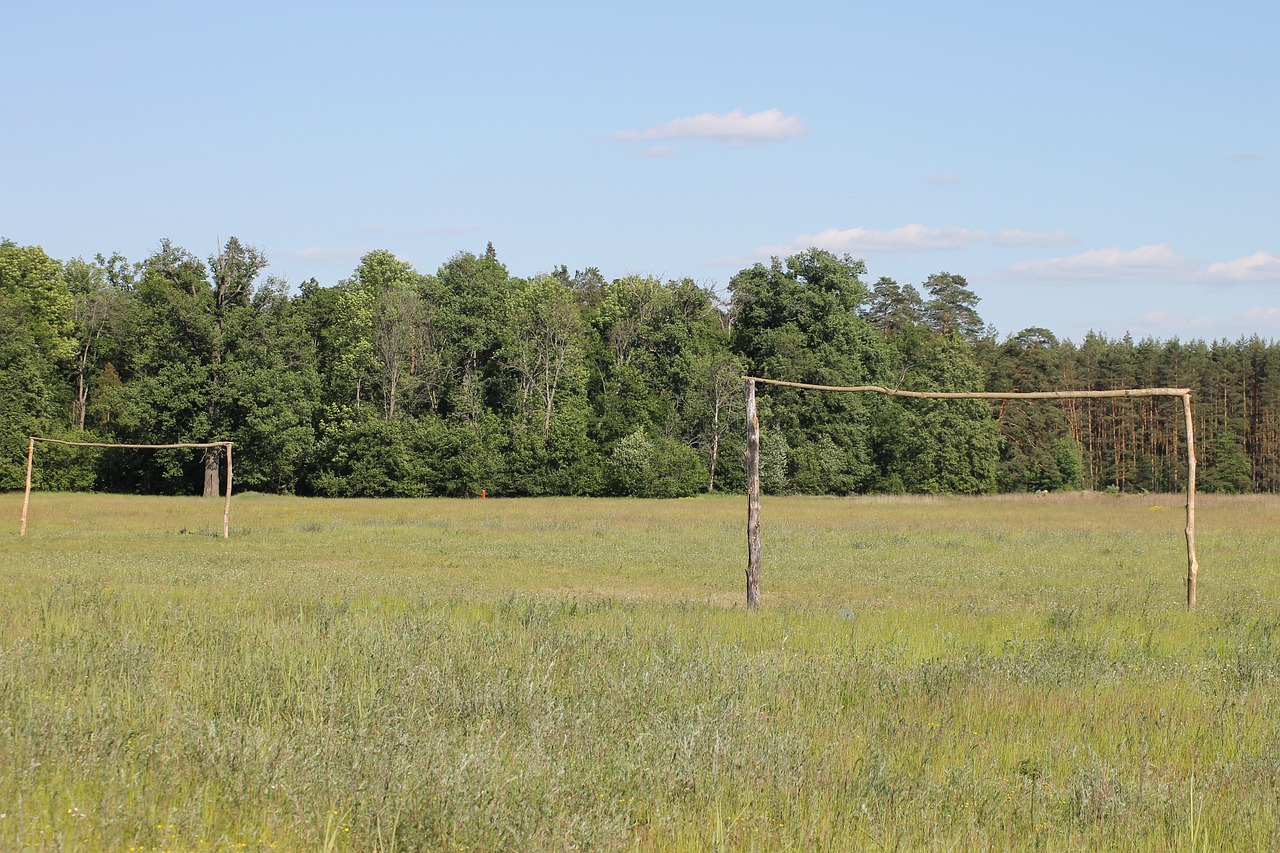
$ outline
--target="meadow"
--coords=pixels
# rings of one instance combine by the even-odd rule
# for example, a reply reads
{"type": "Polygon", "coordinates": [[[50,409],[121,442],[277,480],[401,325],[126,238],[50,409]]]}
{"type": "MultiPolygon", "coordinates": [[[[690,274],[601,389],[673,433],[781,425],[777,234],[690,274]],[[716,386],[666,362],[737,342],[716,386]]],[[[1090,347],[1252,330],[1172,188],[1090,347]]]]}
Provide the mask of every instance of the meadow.
{"type": "Polygon", "coordinates": [[[320,500],[245,494],[232,503],[232,539],[222,540],[220,500],[35,493],[26,537],[17,536],[21,495],[0,495],[0,518],[11,519],[0,558],[0,850],[1103,850],[1280,849],[1280,497],[1201,497],[1198,509],[1199,609],[1185,611],[1181,497],[1083,494],[984,498],[764,498],[763,611],[745,611],[745,499],[320,500]]]}

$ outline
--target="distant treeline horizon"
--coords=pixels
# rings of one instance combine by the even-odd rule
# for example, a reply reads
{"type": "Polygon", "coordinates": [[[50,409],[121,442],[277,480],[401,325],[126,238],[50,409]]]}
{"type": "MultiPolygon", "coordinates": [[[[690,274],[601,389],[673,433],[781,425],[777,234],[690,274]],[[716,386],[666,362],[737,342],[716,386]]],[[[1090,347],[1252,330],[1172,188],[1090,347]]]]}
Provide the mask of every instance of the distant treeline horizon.
{"type": "MultiPolygon", "coordinates": [[[[480,255],[461,251],[427,274],[382,249],[366,253],[349,276],[328,287],[312,278],[296,287],[269,275],[263,251],[233,237],[205,260],[164,239],[149,257],[50,258],[41,248],[0,241],[0,490],[23,488],[28,436],[128,444],[233,441],[236,489],[325,496],[589,495],[672,497],[744,488],[743,374],[825,385],[875,385],[919,391],[1020,391],[1184,387],[1193,391],[1200,489],[1221,492],[1280,491],[1280,344],[1256,336],[1210,342],[1087,336],[1078,344],[1035,326],[1001,338],[980,316],[977,298],[963,276],[941,271],[915,286],[884,277],[869,283],[863,261],[814,249],[744,268],[731,278],[726,299],[690,280],[633,275],[607,281],[596,268],[513,277],[490,243],[480,255]]],[[[1185,439],[1181,406],[1177,400],[939,401],[761,387],[762,479],[766,492],[846,495],[872,493],[975,494],[1053,490],[1176,491],[1186,487],[1185,439]]],[[[215,493],[221,477],[217,453],[45,447],[36,470],[36,488],[170,494],[215,493]]]]}

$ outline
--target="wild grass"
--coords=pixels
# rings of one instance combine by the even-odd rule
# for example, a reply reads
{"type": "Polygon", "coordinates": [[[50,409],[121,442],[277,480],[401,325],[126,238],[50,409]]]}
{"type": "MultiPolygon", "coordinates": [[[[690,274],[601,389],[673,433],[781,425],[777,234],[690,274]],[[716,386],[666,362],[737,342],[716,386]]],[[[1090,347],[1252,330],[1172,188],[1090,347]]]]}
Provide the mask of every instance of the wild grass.
{"type": "Polygon", "coordinates": [[[830,849],[1276,849],[1280,840],[1280,499],[1204,497],[1199,511],[1200,611],[1185,613],[1181,499],[1175,496],[900,499],[765,498],[764,611],[744,611],[745,500],[738,496],[679,500],[326,501],[246,495],[233,501],[232,540],[220,539],[221,502],[190,499],[34,494],[27,537],[16,536],[20,496],[0,496],[0,516],[14,519],[0,556],[0,850],[830,849]]]}

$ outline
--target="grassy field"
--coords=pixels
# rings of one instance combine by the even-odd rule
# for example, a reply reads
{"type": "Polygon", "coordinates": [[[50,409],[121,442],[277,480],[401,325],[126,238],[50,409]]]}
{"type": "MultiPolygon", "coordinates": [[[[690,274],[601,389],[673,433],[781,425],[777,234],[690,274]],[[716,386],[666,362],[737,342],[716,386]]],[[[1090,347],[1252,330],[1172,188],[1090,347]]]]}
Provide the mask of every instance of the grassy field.
{"type": "Polygon", "coordinates": [[[21,495],[0,495],[0,518],[12,519],[0,555],[0,850],[1016,849],[1273,850],[1280,848],[1280,498],[1202,498],[1199,510],[1200,610],[1185,613],[1181,497],[1088,495],[975,499],[764,499],[764,611],[744,611],[745,499],[739,496],[677,500],[328,501],[244,495],[233,501],[232,540],[222,541],[220,500],[34,494],[27,537],[16,536],[21,495]]]}

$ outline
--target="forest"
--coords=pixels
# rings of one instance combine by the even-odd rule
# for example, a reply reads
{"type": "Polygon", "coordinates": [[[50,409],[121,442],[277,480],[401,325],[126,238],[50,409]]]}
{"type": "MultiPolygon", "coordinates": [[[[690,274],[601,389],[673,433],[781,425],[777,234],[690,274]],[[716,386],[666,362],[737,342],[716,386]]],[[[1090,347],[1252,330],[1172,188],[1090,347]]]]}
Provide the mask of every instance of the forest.
{"type": "MultiPolygon", "coordinates": [[[[723,295],[689,280],[633,275],[607,281],[596,268],[514,277],[489,245],[479,255],[461,251],[427,274],[382,249],[365,255],[348,277],[328,287],[312,279],[295,287],[269,274],[264,251],[233,237],[205,260],[165,239],[141,262],[114,255],[58,260],[38,247],[0,241],[0,491],[23,488],[28,436],[127,444],[233,441],[235,489],[320,496],[679,496],[744,489],[743,374],[833,386],[867,384],[921,391],[1103,390],[1132,387],[1185,387],[1194,390],[1199,489],[1222,492],[1280,491],[1280,345],[1257,337],[1209,342],[1087,336],[1077,344],[1036,326],[1001,338],[978,313],[979,300],[963,276],[940,271],[917,286],[883,278],[869,283],[864,262],[814,249],[739,270],[723,295]]],[[[760,390],[762,486],[772,494],[981,493],[1074,490],[1165,493],[1185,486],[1185,439],[1180,401],[1160,398],[1047,401],[915,400],[773,387],[760,390]]],[[[221,470],[217,451],[91,449],[41,445],[36,488],[158,494],[219,493],[221,470]]]]}

